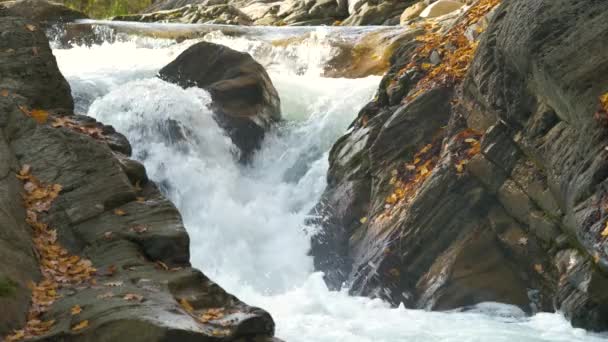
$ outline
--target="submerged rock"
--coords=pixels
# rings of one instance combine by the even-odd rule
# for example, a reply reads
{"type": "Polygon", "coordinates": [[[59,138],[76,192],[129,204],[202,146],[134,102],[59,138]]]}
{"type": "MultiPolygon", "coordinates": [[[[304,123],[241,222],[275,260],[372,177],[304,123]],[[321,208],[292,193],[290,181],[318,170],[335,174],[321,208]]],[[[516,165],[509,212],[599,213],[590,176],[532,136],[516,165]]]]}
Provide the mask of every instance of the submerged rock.
{"type": "Polygon", "coordinates": [[[45,35],[30,22],[15,17],[0,17],[0,71],[4,77],[0,82],[0,253],[3,259],[0,265],[0,336],[35,338],[39,341],[218,341],[243,341],[248,340],[273,341],[274,323],[268,312],[247,305],[228,293],[189,264],[189,239],[179,212],[146,176],[145,168],[128,157],[131,149],[126,139],[112,128],[89,118],[73,114],[69,87],[59,72],[45,35]],[[22,200],[22,194],[43,190],[42,185],[52,186],[52,196],[42,191],[46,203],[36,202],[34,209],[22,200]],[[36,282],[46,279],[36,287],[37,294],[25,325],[31,298],[30,282],[36,282]],[[215,314],[210,318],[200,318],[211,309],[215,314]]]}
{"type": "Polygon", "coordinates": [[[196,86],[207,90],[211,95],[213,101],[212,106],[216,114],[217,121],[228,133],[237,147],[242,151],[241,160],[245,161],[249,159],[254,151],[259,148],[265,134],[273,125],[281,120],[280,101],[278,94],[264,67],[254,60],[249,54],[236,51],[221,45],[205,42],[201,42],[190,47],[159,72],[159,77],[164,80],[185,87],[196,86]]]}
{"type": "Polygon", "coordinates": [[[541,3],[519,0],[507,1],[492,11],[498,1],[483,0],[473,3],[473,8],[446,28],[426,33],[426,49],[401,49],[393,56],[391,69],[381,83],[376,99],[363,109],[349,131],[331,150],[327,189],[314,213],[322,218],[311,223],[321,227],[321,233],[313,238],[312,252],[317,270],[325,271],[327,284],[334,289],[349,284],[353,294],[384,298],[395,305],[441,310],[465,307],[487,300],[515,304],[526,312],[562,310],[574,325],[596,330],[608,330],[608,298],[602,290],[608,282],[606,226],[606,179],[608,138],[600,96],[608,92],[608,81],[603,75],[608,66],[606,5],[559,0],[541,3]],[[475,43],[484,27],[474,58],[475,43]]]}

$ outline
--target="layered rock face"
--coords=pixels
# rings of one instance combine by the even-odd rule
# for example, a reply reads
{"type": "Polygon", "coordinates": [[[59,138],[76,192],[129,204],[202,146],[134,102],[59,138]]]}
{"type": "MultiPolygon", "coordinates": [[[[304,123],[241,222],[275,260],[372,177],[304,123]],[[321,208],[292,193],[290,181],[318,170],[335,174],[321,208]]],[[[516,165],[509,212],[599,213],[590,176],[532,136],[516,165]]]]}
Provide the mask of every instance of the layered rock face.
{"type": "Polygon", "coordinates": [[[158,76],[163,80],[177,84],[185,88],[194,86],[206,89],[211,95],[213,102],[212,106],[218,122],[227,132],[235,144],[241,151],[241,160],[246,161],[250,159],[254,151],[259,148],[266,132],[281,119],[280,99],[265,69],[248,54],[237,51],[221,45],[205,42],[201,42],[190,47],[168,65],[161,69],[158,76]]]}
{"type": "Polygon", "coordinates": [[[314,238],[312,251],[317,269],[325,271],[327,283],[336,288],[346,281],[354,294],[383,298],[396,305],[441,310],[463,307],[485,301],[512,303],[529,312],[562,310],[575,325],[593,329],[608,329],[607,267],[608,263],[606,182],[608,133],[608,95],[608,47],[604,40],[608,34],[607,7],[597,2],[511,0],[494,9],[498,1],[480,0],[450,27],[423,35],[419,41],[402,45],[393,58],[392,68],[382,81],[377,97],[362,110],[348,133],[337,142],[331,152],[327,188],[316,210],[321,233],[314,238]]]}
{"type": "Polygon", "coordinates": [[[272,341],[274,324],[270,315],[261,309],[250,307],[225,291],[199,271],[189,266],[189,239],[178,211],[146,176],[145,167],[129,158],[131,148],[125,138],[110,127],[83,116],[75,115],[69,86],[59,72],[46,38],[37,24],[14,17],[0,17],[0,189],[0,256],[4,259],[0,265],[0,335],[11,341],[35,337],[41,341],[227,341],[272,341]]]}

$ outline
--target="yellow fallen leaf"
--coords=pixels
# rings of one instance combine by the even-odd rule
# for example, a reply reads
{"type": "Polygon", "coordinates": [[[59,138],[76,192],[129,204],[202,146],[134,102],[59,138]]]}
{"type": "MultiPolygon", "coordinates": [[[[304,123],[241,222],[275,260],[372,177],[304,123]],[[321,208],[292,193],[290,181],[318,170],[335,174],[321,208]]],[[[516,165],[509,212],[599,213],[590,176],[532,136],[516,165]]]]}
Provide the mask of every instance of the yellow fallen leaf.
{"type": "Polygon", "coordinates": [[[26,24],[25,26],[28,31],[32,32],[36,31],[37,28],[35,28],[37,27],[31,24],[26,24]]]}
{"type": "Polygon", "coordinates": [[[543,266],[540,264],[535,264],[534,267],[535,271],[539,273],[543,273],[543,266]]]}
{"type": "Polygon", "coordinates": [[[87,320],[85,320],[72,327],[72,331],[79,331],[88,327],[89,325],[89,321],[87,320]]]}
{"type": "Polygon", "coordinates": [[[82,312],[82,308],[78,305],[76,305],[71,308],[71,315],[77,315],[81,313],[82,312]]]}
{"type": "Polygon", "coordinates": [[[605,227],[603,231],[601,232],[601,236],[604,237],[608,237],[608,220],[605,225],[605,227]]]}
{"type": "Polygon", "coordinates": [[[186,312],[191,313],[195,310],[194,309],[188,301],[184,298],[183,298],[179,300],[179,303],[186,312]]]}
{"type": "Polygon", "coordinates": [[[114,212],[115,215],[119,216],[123,216],[127,215],[126,211],[125,211],[121,209],[115,209],[114,212]]]}
{"type": "Polygon", "coordinates": [[[46,123],[48,119],[49,114],[47,111],[38,109],[33,109],[29,114],[37,123],[42,124],[46,123]]]}
{"type": "Polygon", "coordinates": [[[360,223],[363,224],[365,224],[368,220],[368,218],[367,217],[363,217],[360,219],[360,223]]]}

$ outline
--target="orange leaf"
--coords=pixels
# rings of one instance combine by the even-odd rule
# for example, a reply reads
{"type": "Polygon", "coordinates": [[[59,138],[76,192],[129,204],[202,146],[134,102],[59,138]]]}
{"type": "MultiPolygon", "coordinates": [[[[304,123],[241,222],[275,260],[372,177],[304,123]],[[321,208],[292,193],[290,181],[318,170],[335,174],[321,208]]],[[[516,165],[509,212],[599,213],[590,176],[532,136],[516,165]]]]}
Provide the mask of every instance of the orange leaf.
{"type": "Polygon", "coordinates": [[[3,97],[7,97],[9,95],[9,91],[6,89],[2,89],[4,90],[0,91],[0,95],[3,97]]]}
{"type": "Polygon", "coordinates": [[[143,299],[144,297],[140,295],[131,293],[127,293],[123,298],[124,300],[129,301],[135,301],[139,302],[143,301],[143,299]]]}
{"type": "Polygon", "coordinates": [[[82,312],[82,308],[78,305],[76,305],[71,308],[71,315],[77,315],[81,313],[82,312]]]}
{"type": "Polygon", "coordinates": [[[33,118],[37,123],[42,124],[46,123],[48,119],[49,114],[47,111],[38,109],[34,109],[30,111],[25,108],[26,107],[20,106],[19,105],[19,109],[25,114],[33,118]]]}
{"type": "Polygon", "coordinates": [[[79,331],[88,327],[89,325],[89,321],[87,320],[85,320],[76,325],[72,327],[72,331],[79,331]]]}
{"type": "Polygon", "coordinates": [[[125,211],[121,209],[115,209],[114,212],[115,215],[119,216],[123,216],[127,215],[126,211],[125,211]]]}
{"type": "Polygon", "coordinates": [[[195,310],[194,309],[190,303],[184,298],[183,298],[179,300],[179,303],[186,312],[191,313],[195,310]]]}

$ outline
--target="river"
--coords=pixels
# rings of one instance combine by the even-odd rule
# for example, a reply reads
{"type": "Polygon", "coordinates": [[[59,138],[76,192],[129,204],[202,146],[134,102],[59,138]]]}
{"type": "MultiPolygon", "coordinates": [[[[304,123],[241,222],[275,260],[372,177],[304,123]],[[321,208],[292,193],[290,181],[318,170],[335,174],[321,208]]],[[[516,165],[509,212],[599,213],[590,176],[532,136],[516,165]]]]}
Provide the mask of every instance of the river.
{"type": "MultiPolygon", "coordinates": [[[[249,304],[262,307],[272,313],[277,325],[277,336],[291,342],[411,342],[456,341],[460,342],[489,341],[604,341],[606,337],[573,328],[561,314],[540,313],[530,317],[515,307],[496,303],[483,303],[466,312],[433,312],[391,307],[382,301],[349,296],[346,291],[332,292],[327,289],[320,273],[314,272],[312,258],[307,254],[314,229],[305,229],[303,223],[325,187],[328,152],[334,142],[343,134],[362,106],[372,98],[380,80],[377,76],[355,79],[335,79],[321,77],[323,67],[335,52],[331,39],[354,39],[363,32],[381,29],[317,28],[295,29],[271,28],[259,29],[253,34],[226,35],[220,32],[226,27],[198,26],[208,33],[199,38],[180,41],[125,34],[119,39],[108,33],[108,41],[96,45],[54,49],[60,69],[71,84],[77,110],[113,126],[128,137],[134,148],[134,157],[146,165],[148,172],[180,210],[191,239],[191,262],[219,284],[249,304]],[[240,165],[234,158],[234,147],[215,122],[209,109],[210,95],[201,89],[183,89],[157,79],[156,72],[201,38],[250,53],[266,67],[280,95],[285,123],[265,139],[263,146],[249,166],[240,165]],[[174,141],[168,133],[167,119],[173,120],[190,132],[184,141],[174,141]],[[271,40],[299,35],[307,31],[308,38],[281,45],[271,44],[271,40]]],[[[193,29],[182,25],[149,26],[155,30],[170,31],[193,29]]],[[[120,24],[128,28],[141,28],[141,25],[120,24]]],[[[100,32],[107,32],[100,21],[100,32]]]]}

